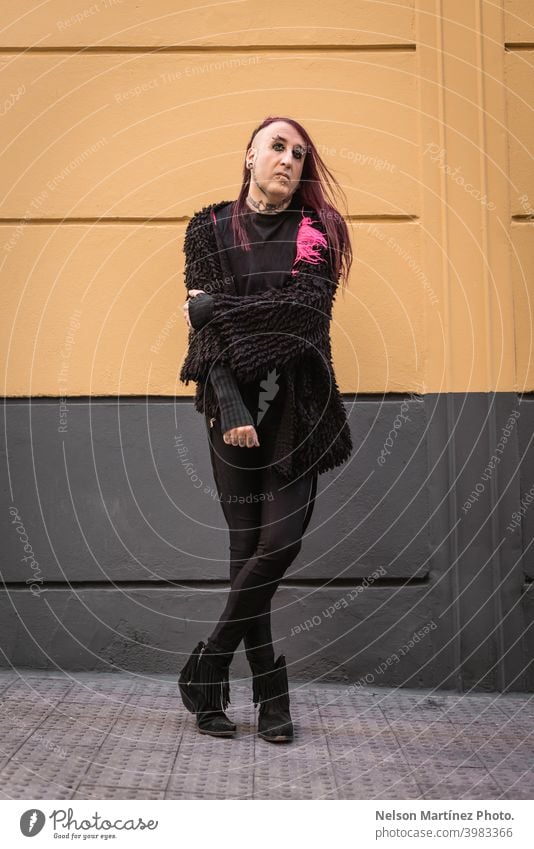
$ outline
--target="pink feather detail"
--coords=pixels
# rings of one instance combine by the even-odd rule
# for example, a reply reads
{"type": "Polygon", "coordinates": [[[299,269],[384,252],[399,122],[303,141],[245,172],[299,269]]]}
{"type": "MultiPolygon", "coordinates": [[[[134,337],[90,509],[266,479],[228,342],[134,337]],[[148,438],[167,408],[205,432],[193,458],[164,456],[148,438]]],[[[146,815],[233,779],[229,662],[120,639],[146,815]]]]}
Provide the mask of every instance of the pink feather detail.
{"type": "Polygon", "coordinates": [[[302,260],[316,265],[321,260],[321,254],[319,248],[327,246],[327,240],[322,232],[313,227],[313,223],[311,218],[303,215],[299,225],[296,242],[296,254],[291,273],[292,277],[298,273],[294,267],[296,263],[302,260]]]}

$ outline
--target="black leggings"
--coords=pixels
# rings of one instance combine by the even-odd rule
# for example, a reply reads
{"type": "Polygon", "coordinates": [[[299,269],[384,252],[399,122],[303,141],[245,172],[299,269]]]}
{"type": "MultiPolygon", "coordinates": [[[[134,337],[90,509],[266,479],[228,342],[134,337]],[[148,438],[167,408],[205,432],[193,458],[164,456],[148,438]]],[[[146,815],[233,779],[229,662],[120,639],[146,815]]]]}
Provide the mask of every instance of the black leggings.
{"type": "Polygon", "coordinates": [[[272,417],[269,424],[256,426],[260,446],[251,448],[231,445],[224,442],[217,417],[211,428],[206,417],[210,453],[214,477],[220,502],[229,528],[230,542],[230,592],[222,615],[208,641],[207,653],[217,653],[229,664],[240,641],[244,640],[246,655],[253,671],[271,669],[274,661],[271,627],[271,600],[284,574],[301,549],[303,535],[312,515],[317,489],[317,471],[312,471],[290,482],[280,476],[269,463],[270,452],[275,434],[272,417]]]}

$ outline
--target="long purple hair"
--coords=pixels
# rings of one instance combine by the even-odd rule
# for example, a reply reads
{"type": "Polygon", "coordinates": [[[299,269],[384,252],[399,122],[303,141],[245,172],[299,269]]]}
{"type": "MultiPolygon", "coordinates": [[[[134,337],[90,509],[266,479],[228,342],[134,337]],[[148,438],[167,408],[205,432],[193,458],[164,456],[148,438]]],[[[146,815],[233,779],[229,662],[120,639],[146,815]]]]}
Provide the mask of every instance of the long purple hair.
{"type": "MultiPolygon", "coordinates": [[[[346,205],[346,197],[338,182],[326,165],[308,133],[300,123],[290,118],[269,115],[253,132],[246,146],[246,151],[250,148],[257,133],[270,124],[277,121],[286,122],[299,132],[306,144],[306,153],[300,183],[297,190],[305,207],[314,210],[320,217],[326,232],[334,267],[333,270],[337,280],[341,275],[342,287],[347,284],[353,257],[349,233],[344,219],[335,206],[337,192],[343,197],[346,205]]],[[[243,181],[238,197],[234,204],[231,222],[236,243],[246,250],[250,249],[247,234],[243,224],[245,213],[251,212],[246,202],[251,179],[251,170],[243,163],[243,181]]]]}

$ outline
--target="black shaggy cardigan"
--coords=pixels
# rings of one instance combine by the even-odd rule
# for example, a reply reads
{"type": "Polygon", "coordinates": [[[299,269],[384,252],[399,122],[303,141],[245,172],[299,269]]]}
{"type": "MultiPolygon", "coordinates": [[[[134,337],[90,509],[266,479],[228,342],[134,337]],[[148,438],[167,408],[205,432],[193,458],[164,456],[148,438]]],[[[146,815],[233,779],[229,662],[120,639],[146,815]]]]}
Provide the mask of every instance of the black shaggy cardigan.
{"type": "MultiPolygon", "coordinates": [[[[330,336],[330,323],[338,282],[334,278],[328,246],[315,253],[319,260],[313,263],[300,258],[295,264],[296,274],[282,288],[247,296],[235,295],[234,281],[215,220],[215,211],[227,201],[203,207],[192,217],[187,227],[184,240],[186,289],[202,289],[213,296],[214,306],[211,320],[200,329],[189,329],[188,350],[179,375],[180,381],[187,385],[190,380],[197,382],[194,403],[196,411],[211,417],[217,414],[218,402],[209,377],[210,367],[217,362],[229,365],[238,380],[245,383],[260,379],[271,369],[283,370],[287,388],[284,406],[276,439],[274,468],[288,481],[314,469],[320,474],[345,462],[354,448],[345,410],[333,369],[330,336]]],[[[326,234],[317,214],[311,210],[308,214],[314,226],[326,234]]]]}

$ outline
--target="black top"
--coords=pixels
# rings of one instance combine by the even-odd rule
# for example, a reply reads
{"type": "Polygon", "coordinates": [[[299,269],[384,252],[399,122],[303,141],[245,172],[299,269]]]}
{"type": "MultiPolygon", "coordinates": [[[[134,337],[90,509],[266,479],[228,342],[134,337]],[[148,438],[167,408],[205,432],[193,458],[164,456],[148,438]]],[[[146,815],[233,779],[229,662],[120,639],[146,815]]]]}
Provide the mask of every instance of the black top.
{"type": "MultiPolygon", "coordinates": [[[[287,208],[275,214],[260,213],[249,210],[245,213],[245,225],[251,250],[246,251],[240,246],[236,245],[231,225],[232,201],[216,211],[216,220],[235,283],[236,295],[251,295],[270,289],[280,288],[291,276],[291,270],[296,254],[296,236],[304,207],[297,191],[287,208]]],[[[218,398],[222,432],[241,425],[252,424],[256,427],[277,422],[277,413],[283,403],[285,385],[283,373],[265,374],[264,380],[248,384],[237,382],[231,370],[223,365],[217,365],[210,371],[210,378],[218,398]]],[[[213,303],[212,296],[206,293],[190,299],[189,314],[192,326],[196,329],[203,326],[211,318],[213,303]]]]}
{"type": "Polygon", "coordinates": [[[216,218],[235,282],[238,295],[253,295],[264,290],[279,288],[288,280],[296,252],[296,239],[298,226],[302,216],[302,207],[295,193],[288,208],[274,214],[260,213],[249,210],[244,214],[244,224],[249,238],[250,250],[246,251],[236,245],[231,225],[232,203],[223,206],[216,212],[216,218]]]}

